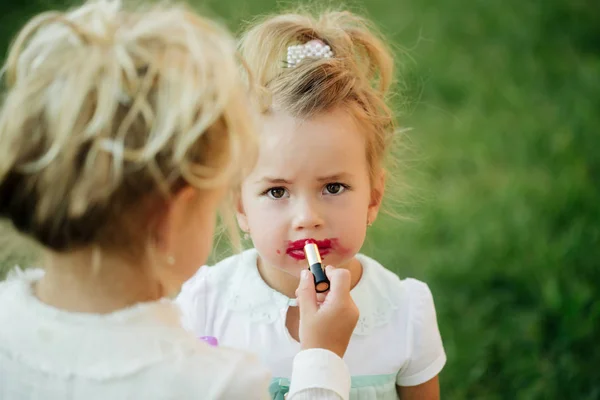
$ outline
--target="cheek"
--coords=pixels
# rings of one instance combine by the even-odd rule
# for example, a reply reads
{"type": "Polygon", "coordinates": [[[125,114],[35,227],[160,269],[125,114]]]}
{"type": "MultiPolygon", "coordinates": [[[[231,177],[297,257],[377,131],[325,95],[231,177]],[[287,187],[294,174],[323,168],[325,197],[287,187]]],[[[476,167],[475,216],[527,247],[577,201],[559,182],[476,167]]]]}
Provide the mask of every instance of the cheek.
{"type": "Polygon", "coordinates": [[[340,254],[353,255],[359,251],[363,244],[366,236],[366,225],[358,224],[358,220],[353,220],[355,221],[347,222],[342,228],[342,234],[341,239],[338,244],[340,254]]]}
{"type": "Polygon", "coordinates": [[[280,230],[285,220],[284,216],[285,206],[274,201],[263,198],[259,198],[247,203],[249,205],[245,210],[249,226],[253,236],[256,234],[269,235],[275,235],[278,233],[272,233],[280,230]]]}
{"type": "Polygon", "coordinates": [[[335,225],[335,231],[338,235],[337,248],[338,253],[345,256],[353,256],[359,251],[363,244],[366,236],[367,226],[366,222],[368,209],[368,203],[364,201],[359,197],[347,198],[345,202],[340,202],[332,207],[330,207],[330,224],[335,225]]]}
{"type": "Polygon", "coordinates": [[[258,250],[261,255],[274,262],[278,258],[286,256],[286,252],[288,236],[288,218],[286,214],[286,209],[284,204],[279,204],[262,199],[257,199],[246,209],[246,213],[254,247],[258,250]]]}
{"type": "Polygon", "coordinates": [[[282,218],[279,218],[276,213],[263,211],[257,211],[248,220],[252,239],[254,246],[260,249],[276,254],[279,249],[287,238],[287,232],[282,218]]]}

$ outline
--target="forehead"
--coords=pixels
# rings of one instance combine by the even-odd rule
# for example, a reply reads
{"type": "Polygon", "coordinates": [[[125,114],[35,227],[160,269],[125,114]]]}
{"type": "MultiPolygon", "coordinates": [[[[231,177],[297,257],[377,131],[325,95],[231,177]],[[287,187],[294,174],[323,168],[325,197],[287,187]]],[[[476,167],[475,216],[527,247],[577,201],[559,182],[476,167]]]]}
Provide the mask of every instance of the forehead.
{"type": "Polygon", "coordinates": [[[285,173],[294,174],[313,171],[322,174],[347,172],[352,173],[366,168],[365,136],[350,114],[340,109],[321,114],[309,119],[299,119],[282,112],[277,112],[265,117],[260,139],[260,151],[256,170],[271,173],[285,173]]]}

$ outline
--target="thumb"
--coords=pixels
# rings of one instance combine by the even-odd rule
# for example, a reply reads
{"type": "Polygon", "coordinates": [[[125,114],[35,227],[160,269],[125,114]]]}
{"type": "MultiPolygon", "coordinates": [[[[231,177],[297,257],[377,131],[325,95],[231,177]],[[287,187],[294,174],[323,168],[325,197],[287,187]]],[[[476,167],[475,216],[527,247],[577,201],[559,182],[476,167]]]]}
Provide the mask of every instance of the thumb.
{"type": "Polygon", "coordinates": [[[312,273],[308,270],[303,270],[301,273],[301,278],[300,283],[296,292],[300,314],[300,320],[305,316],[313,315],[318,309],[316,292],[312,273]]]}

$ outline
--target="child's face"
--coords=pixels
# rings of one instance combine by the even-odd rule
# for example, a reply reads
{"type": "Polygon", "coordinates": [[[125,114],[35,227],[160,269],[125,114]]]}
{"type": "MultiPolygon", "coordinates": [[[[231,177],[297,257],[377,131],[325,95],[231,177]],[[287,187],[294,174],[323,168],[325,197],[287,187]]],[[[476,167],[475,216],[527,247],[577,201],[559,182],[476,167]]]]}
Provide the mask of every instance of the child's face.
{"type": "MultiPolygon", "coordinates": [[[[316,240],[325,264],[341,267],[353,258],[360,249],[364,241],[368,221],[373,221],[377,213],[381,196],[376,195],[370,184],[368,163],[366,158],[365,137],[350,115],[339,109],[303,122],[284,113],[276,113],[266,118],[261,137],[259,157],[255,168],[242,185],[241,200],[238,209],[238,220],[242,229],[249,232],[263,262],[297,275],[307,267],[303,252],[304,243],[307,238],[316,240]]],[[[381,195],[382,187],[376,187],[381,195]]]]}

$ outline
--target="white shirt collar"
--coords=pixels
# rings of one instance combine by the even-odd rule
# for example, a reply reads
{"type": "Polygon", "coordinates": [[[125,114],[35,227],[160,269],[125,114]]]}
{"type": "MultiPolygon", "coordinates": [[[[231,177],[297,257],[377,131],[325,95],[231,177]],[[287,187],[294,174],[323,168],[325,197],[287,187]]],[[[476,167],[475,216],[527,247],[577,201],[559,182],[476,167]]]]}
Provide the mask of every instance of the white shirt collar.
{"type": "MultiPolygon", "coordinates": [[[[288,307],[297,305],[297,300],[290,298],[270,287],[266,284],[258,272],[257,263],[258,254],[256,249],[249,249],[237,256],[238,263],[228,283],[226,279],[219,279],[227,286],[225,299],[227,308],[233,312],[246,315],[251,323],[272,323],[285,317],[285,313],[288,307]]],[[[374,260],[359,253],[357,257],[363,268],[363,273],[359,282],[351,291],[351,295],[358,307],[360,314],[359,321],[354,333],[358,335],[369,335],[373,329],[383,326],[390,322],[393,313],[398,307],[400,296],[398,292],[398,278],[374,260]],[[390,281],[390,273],[396,278],[396,284],[390,281]]]]}

